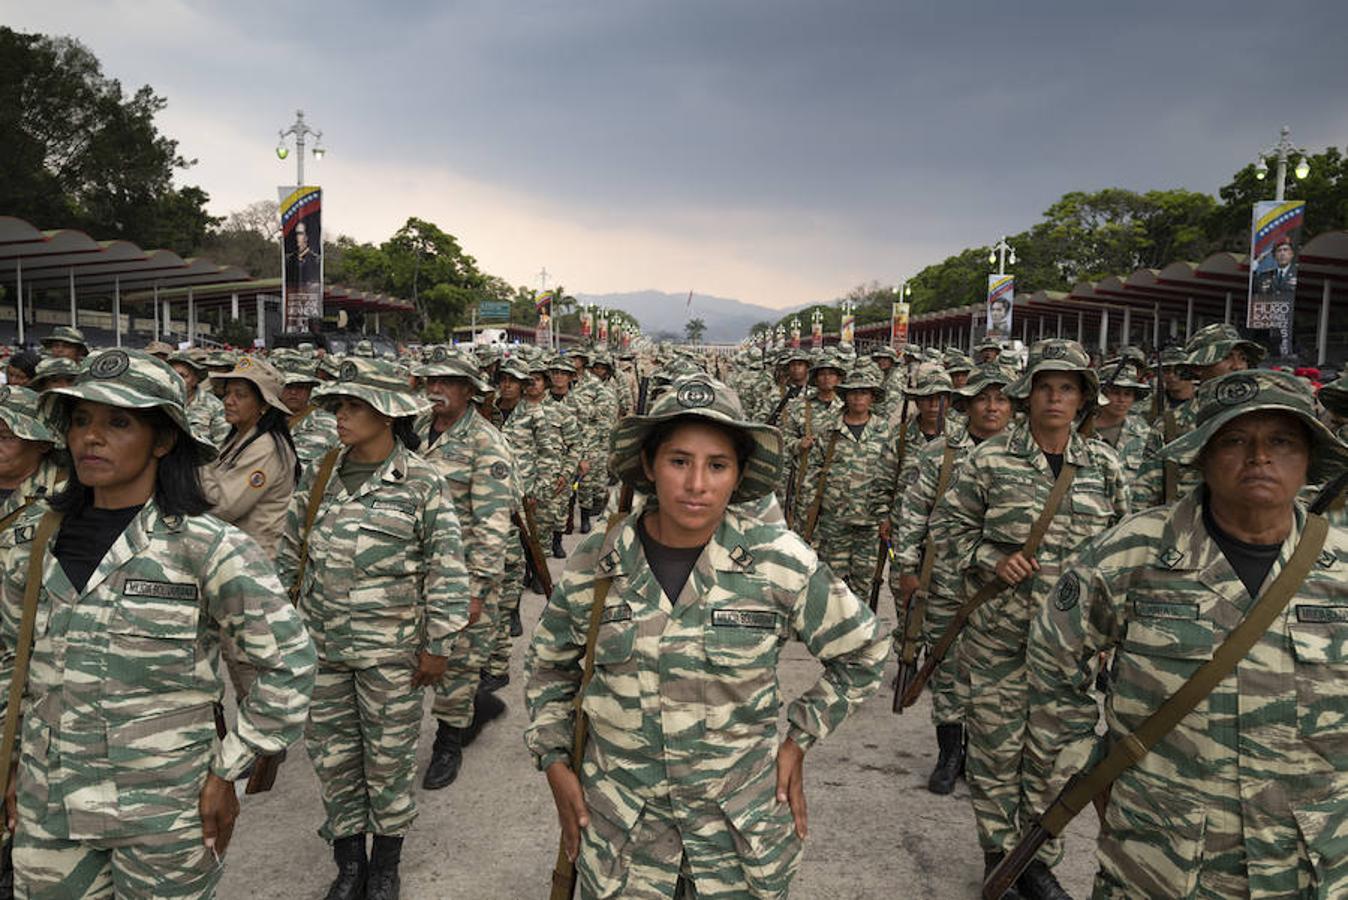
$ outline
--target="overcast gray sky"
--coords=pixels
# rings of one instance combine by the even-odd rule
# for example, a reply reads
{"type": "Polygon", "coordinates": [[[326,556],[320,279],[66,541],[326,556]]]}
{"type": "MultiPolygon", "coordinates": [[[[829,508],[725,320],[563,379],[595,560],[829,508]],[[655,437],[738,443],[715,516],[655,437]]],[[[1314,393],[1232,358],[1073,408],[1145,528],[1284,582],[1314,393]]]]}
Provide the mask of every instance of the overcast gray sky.
{"type": "Polygon", "coordinates": [[[275,195],[275,185],[293,182],[293,161],[275,158],[276,134],[302,106],[332,152],[307,168],[305,180],[325,187],[325,226],[366,240],[381,241],[412,215],[430,219],[456,236],[489,272],[536,287],[542,265],[572,291],[690,290],[779,307],[837,296],[863,281],[893,282],[953,253],[1026,228],[1061,194],[1072,189],[1185,187],[1213,191],[1291,124],[1295,141],[1313,150],[1348,143],[1348,65],[1341,2],[918,3],[775,0],[569,0],[565,2],[175,2],[168,0],[42,3],[0,0],[6,25],[78,37],[130,88],[147,82],[170,101],[160,124],[198,164],[183,179],[207,189],[217,214],[275,195]]]}

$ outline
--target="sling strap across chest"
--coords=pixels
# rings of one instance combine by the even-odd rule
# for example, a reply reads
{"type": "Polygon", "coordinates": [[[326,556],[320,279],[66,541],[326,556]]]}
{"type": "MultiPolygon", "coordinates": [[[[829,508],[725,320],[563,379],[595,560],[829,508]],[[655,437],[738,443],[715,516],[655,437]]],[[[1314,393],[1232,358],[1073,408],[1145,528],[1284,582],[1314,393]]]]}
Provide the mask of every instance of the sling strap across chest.
{"type": "Polygon", "coordinates": [[[290,586],[289,593],[292,604],[297,603],[301,591],[309,557],[309,538],[317,517],[322,498],[335,467],[340,451],[339,447],[328,451],[323,458],[316,472],[306,505],[305,519],[297,554],[298,558],[294,583],[290,586]]]}
{"type": "Polygon", "coordinates": [[[990,875],[982,893],[985,898],[1000,898],[1048,840],[1062,833],[1068,823],[1094,799],[1104,793],[1122,773],[1138,762],[1188,715],[1228,676],[1266,633],[1300,589],[1323,548],[1328,531],[1328,521],[1320,515],[1309,514],[1291,558],[1239,623],[1189,679],[1137,728],[1114,743],[1105,758],[1088,772],[1073,776],[1033,828],[990,875]]]}
{"type": "Polygon", "coordinates": [[[811,504],[804,530],[801,534],[802,538],[808,542],[811,538],[817,524],[827,481],[827,476],[833,460],[841,431],[833,430],[826,447],[823,463],[818,475],[818,481],[814,497],[811,504]]]}
{"type": "MultiPolygon", "coordinates": [[[[998,576],[994,577],[960,606],[956,614],[931,650],[902,700],[905,707],[915,702],[926,683],[945,656],[972,614],[1011,585],[998,576]]],[[[1071,484],[1077,470],[1076,464],[1065,461],[1054,482],[1045,507],[1033,524],[1026,541],[1020,549],[1021,554],[1028,558],[1036,554],[1071,484]]]]}
{"type": "MultiPolygon", "coordinates": [[[[919,637],[925,616],[926,600],[934,567],[935,549],[932,537],[929,531],[924,540],[922,561],[919,571],[919,582],[912,601],[912,609],[907,613],[900,657],[902,663],[908,665],[915,664],[919,637]]],[[[942,458],[935,495],[937,501],[945,493],[951,477],[956,449],[947,442],[942,458]]]]}

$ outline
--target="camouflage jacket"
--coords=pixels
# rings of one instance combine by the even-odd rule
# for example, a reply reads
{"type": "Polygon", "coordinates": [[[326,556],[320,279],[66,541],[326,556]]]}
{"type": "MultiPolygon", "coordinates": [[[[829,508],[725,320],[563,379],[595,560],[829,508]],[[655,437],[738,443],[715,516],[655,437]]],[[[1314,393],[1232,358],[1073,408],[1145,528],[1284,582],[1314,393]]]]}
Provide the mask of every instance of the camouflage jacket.
{"type": "Polygon", "coordinates": [[[594,465],[606,466],[610,435],[618,419],[618,407],[616,395],[610,384],[590,375],[568,394],[568,399],[578,412],[577,418],[583,450],[582,455],[594,465]]]}
{"type": "Polygon", "coordinates": [[[208,382],[203,382],[197,389],[194,397],[186,406],[186,413],[189,424],[196,433],[220,447],[228,434],[230,427],[225,419],[223,405],[220,399],[209,389],[208,382]]]}
{"type": "Polygon", "coordinates": [[[795,471],[800,463],[800,443],[807,432],[813,436],[815,448],[819,445],[821,436],[825,436],[831,427],[831,423],[840,413],[844,406],[843,400],[837,395],[827,403],[819,399],[815,388],[809,388],[803,393],[790,400],[779,418],[778,426],[782,434],[784,459],[783,476],[788,471],[795,471]]]}
{"type": "Polygon", "coordinates": [[[780,694],[776,667],[787,639],[800,639],[825,668],[820,680],[787,708],[787,733],[805,750],[827,735],[879,687],[887,643],[874,616],[794,533],[730,509],[698,560],[677,603],[671,604],[645,560],[633,513],[607,534],[595,531],[574,551],[536,630],[526,660],[526,695],[531,721],[524,738],[540,770],[569,755],[589,617],[597,574],[612,577],[595,649],[595,671],[582,700],[591,735],[581,775],[590,811],[631,833],[647,801],[668,802],[678,820],[699,827],[725,822],[768,839],[742,851],[769,869],[788,860],[770,858],[793,840],[790,819],[774,801],[780,694]]]}
{"type": "Polygon", "coordinates": [[[876,524],[888,513],[893,497],[896,481],[895,439],[888,422],[872,414],[858,440],[839,414],[834,414],[819,428],[810,451],[802,496],[797,498],[798,522],[803,523],[819,487],[823,487],[819,520],[852,525],[876,524]],[[833,458],[825,475],[823,466],[830,442],[834,444],[833,458]]]}
{"type": "Polygon", "coordinates": [[[493,407],[492,422],[502,434],[511,450],[513,463],[512,474],[519,496],[536,496],[540,460],[552,449],[547,446],[547,425],[541,404],[530,403],[522,397],[507,417],[499,408],[493,407]]]}
{"type": "Polygon", "coordinates": [[[1120,425],[1120,430],[1116,440],[1108,443],[1117,455],[1124,470],[1125,480],[1131,487],[1142,464],[1147,441],[1150,435],[1151,428],[1143,417],[1130,414],[1124,418],[1120,425]]]}
{"type": "MultiPolygon", "coordinates": [[[[945,545],[950,558],[964,574],[962,597],[970,597],[995,576],[996,564],[1024,544],[1036,519],[1045,507],[1055,478],[1048,462],[1033,437],[1028,423],[1016,422],[999,435],[984,442],[970,452],[957,478],[938,502],[929,525],[935,543],[945,545]]],[[[1084,542],[1121,519],[1129,510],[1121,466],[1112,450],[1101,441],[1083,438],[1074,430],[1064,454],[1064,462],[1079,466],[1070,488],[1048,528],[1036,558],[1041,569],[978,610],[971,617],[971,626],[997,618],[1003,608],[1017,605],[1019,615],[1040,605],[1060,572],[1062,563],[1084,542]]]]}
{"type": "Polygon", "coordinates": [[[540,402],[548,419],[549,427],[554,435],[554,442],[560,444],[563,452],[559,457],[554,459],[556,470],[550,473],[554,479],[558,475],[563,475],[569,480],[575,476],[578,464],[583,457],[584,448],[579,419],[572,392],[561,400],[557,400],[551,393],[545,393],[540,402]]]}
{"type": "MultiPolygon", "coordinates": [[[[337,472],[348,450],[343,450],[322,497],[308,543],[309,555],[298,604],[323,661],[360,667],[405,660],[420,647],[435,655],[447,655],[454,638],[467,624],[469,595],[458,522],[446,483],[434,468],[398,443],[388,459],[353,496],[347,492],[337,472]]],[[[293,496],[278,553],[277,572],[284,586],[293,586],[297,574],[299,543],[314,476],[307,474],[293,496]]]]}
{"type": "Polygon", "coordinates": [[[289,423],[294,444],[302,468],[309,468],[329,451],[339,445],[335,415],[313,405],[307,410],[290,417],[289,423]]]}
{"type": "MultiPolygon", "coordinates": [[[[489,599],[503,582],[506,551],[511,532],[510,514],[515,505],[512,484],[513,459],[509,447],[499,431],[487,420],[470,408],[432,443],[422,445],[420,452],[446,480],[461,533],[463,554],[469,577],[470,598],[489,599]]],[[[427,428],[418,428],[418,434],[427,434],[427,428]]]]}
{"type": "Polygon", "coordinates": [[[34,503],[56,492],[64,483],[67,477],[65,467],[51,459],[53,455],[49,453],[43,457],[37,469],[21,483],[12,492],[0,505],[0,521],[14,513],[17,517],[18,511],[27,504],[34,503]]]}
{"type": "MultiPolygon", "coordinates": [[[[1100,879],[1114,887],[1106,896],[1191,897],[1198,882],[1226,897],[1348,897],[1348,722],[1348,532],[1331,527],[1323,551],[1300,589],[1268,631],[1207,698],[1114,783],[1099,847],[1100,879]]],[[[1092,541],[1072,560],[1030,629],[1027,653],[1030,693],[1027,755],[1047,778],[1047,792],[1034,805],[1042,811],[1065,780],[1106,748],[1098,745],[1092,664],[1101,650],[1114,650],[1112,686],[1104,707],[1109,741],[1123,739],[1178,689],[1243,620],[1254,601],[1203,524],[1199,493],[1193,491],[1173,506],[1138,512],[1092,541]]],[[[1305,520],[1299,506],[1294,526],[1263,586],[1266,590],[1291,555],[1305,520]]]]}
{"type": "MultiPolygon", "coordinates": [[[[905,486],[911,484],[917,477],[916,472],[919,458],[924,448],[940,441],[943,436],[961,431],[956,427],[952,427],[948,418],[944,433],[928,437],[921,429],[919,420],[915,415],[910,417],[905,430],[906,435],[902,465],[898,471],[898,484],[905,486]]],[[[899,427],[896,423],[895,428],[896,451],[899,431],[899,427]]]]}
{"type": "MultiPolygon", "coordinates": [[[[976,444],[964,428],[914,449],[917,464],[906,470],[913,473],[910,484],[897,486],[890,512],[892,542],[895,552],[895,569],[905,574],[917,575],[920,569],[929,520],[938,500],[937,489],[946,446],[953,448],[954,454],[946,486],[947,491],[954,484],[961,468],[976,444]]],[[[948,597],[957,597],[961,589],[959,569],[948,565],[942,565],[939,557],[934,562],[929,591],[948,597]]]]}
{"type": "MultiPolygon", "coordinates": [[[[163,517],[151,499],[119,536],[80,593],[71,584],[54,555],[55,537],[46,549],[23,717],[20,786],[23,807],[45,810],[41,828],[62,839],[103,841],[199,826],[199,793],[209,771],[232,781],[261,753],[276,754],[299,739],[307,714],[315,673],[315,651],[297,612],[291,607],[267,557],[246,534],[212,516],[163,517]],[[237,729],[217,739],[214,710],[225,690],[219,674],[221,633],[258,672],[249,694],[240,701],[237,729]]],[[[34,504],[0,538],[0,707],[7,703],[32,540],[47,504],[34,504]]]]}
{"type": "MultiPolygon", "coordinates": [[[[1131,486],[1131,507],[1139,511],[1164,504],[1164,461],[1159,458],[1159,452],[1165,443],[1165,414],[1161,419],[1150,428],[1141,455],[1141,460],[1131,486]]],[[[1197,404],[1193,398],[1171,410],[1175,423],[1172,440],[1193,430],[1196,424],[1197,404]]],[[[1195,467],[1179,466],[1176,487],[1176,500],[1202,482],[1201,473],[1195,467]]]]}

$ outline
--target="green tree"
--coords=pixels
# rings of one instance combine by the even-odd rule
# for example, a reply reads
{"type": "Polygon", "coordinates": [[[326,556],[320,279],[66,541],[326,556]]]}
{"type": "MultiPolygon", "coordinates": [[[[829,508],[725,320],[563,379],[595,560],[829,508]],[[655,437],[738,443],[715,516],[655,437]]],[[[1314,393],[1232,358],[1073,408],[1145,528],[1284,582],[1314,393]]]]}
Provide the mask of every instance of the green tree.
{"type": "Polygon", "coordinates": [[[701,343],[702,339],[706,332],[707,327],[705,321],[699,317],[689,319],[685,324],[684,329],[684,335],[686,342],[694,344],[701,343]]]}
{"type": "Polygon", "coordinates": [[[179,155],[177,142],[159,133],[153,119],[167,104],[147,85],[126,96],[119,81],[104,76],[98,59],[83,45],[70,38],[28,34],[0,26],[0,129],[5,149],[0,155],[0,209],[47,227],[78,227],[101,239],[128,239],[148,248],[167,248],[186,256],[196,252],[217,220],[206,213],[207,194],[196,186],[174,187],[173,175],[195,163],[179,155]]]}

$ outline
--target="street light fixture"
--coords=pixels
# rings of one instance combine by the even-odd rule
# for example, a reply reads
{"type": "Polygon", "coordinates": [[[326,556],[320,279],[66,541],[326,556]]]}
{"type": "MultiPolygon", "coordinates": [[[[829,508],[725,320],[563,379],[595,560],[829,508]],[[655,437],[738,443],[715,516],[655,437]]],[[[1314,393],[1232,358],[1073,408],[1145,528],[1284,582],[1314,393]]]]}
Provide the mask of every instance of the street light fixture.
{"type": "Polygon", "coordinates": [[[279,159],[284,160],[289,156],[287,137],[293,137],[295,142],[297,171],[296,186],[304,186],[304,154],[307,137],[314,137],[315,143],[312,152],[316,160],[321,160],[326,153],[326,148],[322,146],[322,131],[310,128],[305,121],[303,110],[297,110],[295,122],[288,128],[278,132],[278,145],[275,151],[279,159]]]}
{"type": "Polygon", "coordinates": [[[1007,243],[1006,237],[1002,236],[997,243],[991,248],[988,261],[990,265],[998,265],[998,275],[1004,275],[1006,265],[1015,265],[1017,260],[1014,248],[1007,243]]]}
{"type": "Polygon", "coordinates": [[[1303,148],[1294,147],[1290,139],[1290,126],[1282,126],[1278,143],[1271,148],[1260,153],[1255,168],[1255,178],[1262,181],[1268,176],[1268,158],[1274,159],[1277,164],[1275,187],[1275,201],[1284,200],[1288,160],[1293,154],[1300,157],[1294,169],[1294,174],[1298,180],[1305,179],[1310,173],[1310,165],[1307,158],[1309,153],[1303,148]]]}

